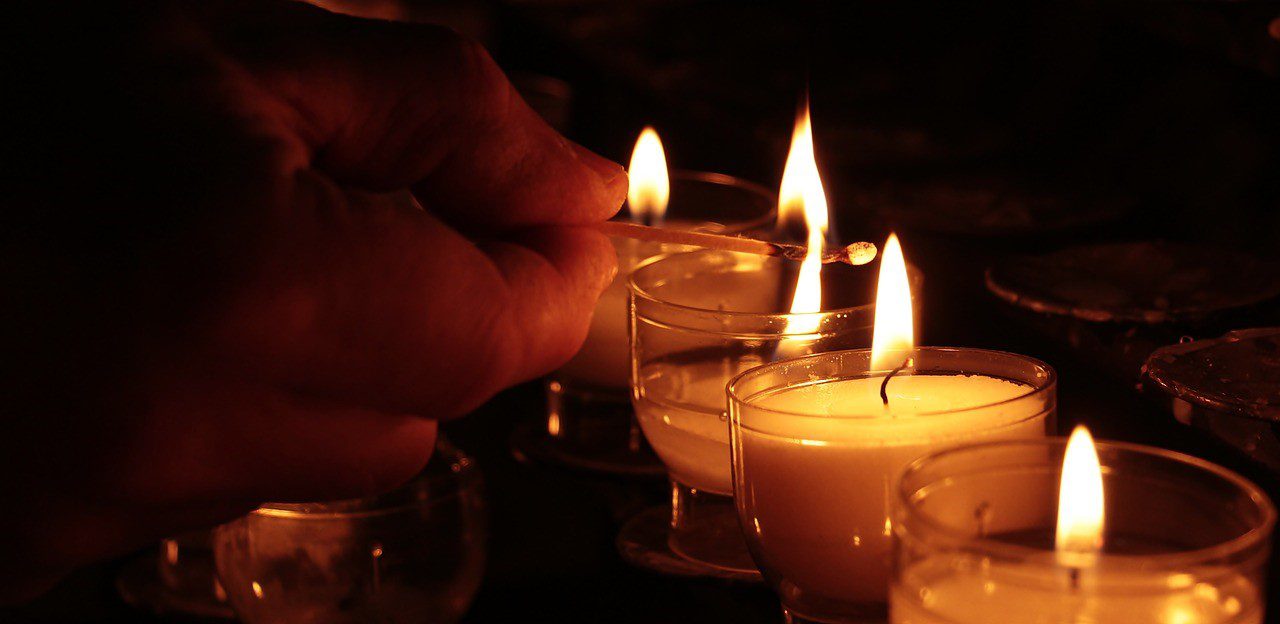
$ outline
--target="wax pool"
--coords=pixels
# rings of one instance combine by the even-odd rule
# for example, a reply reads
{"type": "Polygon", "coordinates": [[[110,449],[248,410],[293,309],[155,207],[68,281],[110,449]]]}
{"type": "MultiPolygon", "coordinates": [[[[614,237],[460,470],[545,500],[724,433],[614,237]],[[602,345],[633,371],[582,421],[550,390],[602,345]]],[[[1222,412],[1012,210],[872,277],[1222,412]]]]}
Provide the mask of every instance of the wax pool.
{"type": "Polygon", "coordinates": [[[763,574],[775,585],[788,608],[800,614],[829,614],[852,605],[887,601],[890,544],[887,505],[891,483],[910,461],[940,448],[981,440],[1044,436],[1050,411],[1039,401],[1009,401],[1032,392],[1029,385],[982,375],[899,375],[892,378],[887,387],[889,406],[884,405],[879,393],[883,376],[830,380],[785,388],[747,399],[740,432],[736,494],[747,541],[763,574]]]}
{"type": "Polygon", "coordinates": [[[1076,591],[1069,587],[1065,569],[1037,568],[996,562],[978,570],[971,562],[962,562],[939,557],[914,564],[902,574],[903,582],[895,585],[889,599],[892,624],[984,624],[992,622],[1051,624],[1261,624],[1262,611],[1257,589],[1249,580],[1226,570],[1200,578],[1193,574],[1140,570],[1084,572],[1076,591]]]}

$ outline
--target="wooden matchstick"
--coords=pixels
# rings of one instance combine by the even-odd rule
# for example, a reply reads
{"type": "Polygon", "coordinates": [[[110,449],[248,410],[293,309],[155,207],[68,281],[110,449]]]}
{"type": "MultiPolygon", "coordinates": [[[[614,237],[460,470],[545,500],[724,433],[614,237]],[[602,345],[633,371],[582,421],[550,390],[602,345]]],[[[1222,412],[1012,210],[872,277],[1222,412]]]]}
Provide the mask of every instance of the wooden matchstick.
{"type": "MultiPolygon", "coordinates": [[[[601,232],[609,236],[676,245],[683,245],[770,256],[775,256],[802,262],[807,252],[807,247],[802,245],[769,242],[751,238],[675,229],[666,229],[619,221],[608,221],[597,226],[601,232]]],[[[877,254],[877,246],[868,242],[857,242],[842,248],[823,250],[822,263],[841,262],[855,266],[869,263],[877,254]]]]}

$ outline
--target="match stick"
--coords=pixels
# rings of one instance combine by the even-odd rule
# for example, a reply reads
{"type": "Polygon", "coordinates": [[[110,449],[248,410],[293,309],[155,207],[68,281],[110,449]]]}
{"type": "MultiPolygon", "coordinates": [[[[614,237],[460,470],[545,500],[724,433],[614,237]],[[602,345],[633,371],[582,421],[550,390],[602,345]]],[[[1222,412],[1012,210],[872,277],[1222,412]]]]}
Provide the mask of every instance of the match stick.
{"type": "MultiPolygon", "coordinates": [[[[775,256],[802,262],[807,252],[807,246],[771,242],[750,238],[674,229],[666,229],[619,221],[608,221],[597,226],[601,232],[609,236],[629,238],[637,240],[678,245],[684,245],[769,256],[775,256]]],[[[857,242],[842,248],[823,250],[822,263],[842,262],[854,266],[867,264],[877,256],[877,247],[870,242],[857,242]]]]}

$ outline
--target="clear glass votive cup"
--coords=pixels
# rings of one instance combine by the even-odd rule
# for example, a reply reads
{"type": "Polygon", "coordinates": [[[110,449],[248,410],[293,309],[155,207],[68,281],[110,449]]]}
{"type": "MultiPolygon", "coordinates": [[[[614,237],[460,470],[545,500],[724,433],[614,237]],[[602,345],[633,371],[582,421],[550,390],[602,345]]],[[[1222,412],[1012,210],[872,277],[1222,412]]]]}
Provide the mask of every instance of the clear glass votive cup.
{"type": "Polygon", "coordinates": [[[755,573],[733,507],[725,385],[738,373],[782,357],[869,345],[874,314],[874,269],[830,264],[823,270],[829,312],[788,314],[798,263],[731,252],[705,250],[670,255],[643,265],[631,274],[632,320],[632,401],[643,433],[667,469],[672,484],[672,514],[668,545],[675,554],[718,570],[755,573]]]}
{"type": "Polygon", "coordinates": [[[872,368],[870,349],[831,352],[778,362],[742,373],[727,387],[731,420],[734,491],[738,515],[753,557],[765,579],[778,593],[788,622],[852,622],[884,620],[890,572],[889,499],[892,483],[909,462],[928,452],[978,439],[1043,437],[1053,427],[1056,408],[1056,375],[1047,364],[1021,355],[977,349],[922,347],[910,352],[912,365],[884,381],[891,371],[872,368]]]}
{"type": "Polygon", "coordinates": [[[130,605],[156,614],[189,616],[195,618],[233,620],[235,615],[217,578],[211,542],[211,530],[202,529],[163,539],[156,550],[126,563],[121,569],[116,579],[116,588],[122,600],[130,605]]]}
{"type": "Polygon", "coordinates": [[[403,487],[382,496],[325,503],[267,504],[239,519],[218,528],[213,535],[217,570],[230,602],[240,619],[248,624],[316,622],[333,623],[383,622],[388,623],[455,622],[463,616],[479,587],[484,567],[487,531],[480,473],[471,459],[441,439],[426,469],[403,487]]]}
{"type": "MultiPolygon", "coordinates": [[[[575,467],[617,473],[640,473],[661,474],[661,468],[645,445],[635,422],[629,398],[630,368],[628,341],[628,303],[627,280],[634,267],[653,256],[690,249],[628,239],[612,239],[618,254],[618,275],[602,294],[597,304],[585,342],[578,353],[548,379],[546,420],[535,440],[526,441],[526,453],[575,467]]],[[[776,195],[759,185],[725,174],[674,170],[671,174],[670,202],[662,223],[664,227],[733,234],[773,227],[776,216],[776,195]]]]}
{"type": "Polygon", "coordinates": [[[1165,624],[1261,624],[1265,605],[1264,575],[1277,511],[1260,488],[1226,469],[1197,458],[1162,449],[1122,443],[1097,442],[1103,478],[1105,520],[1102,551],[1084,568],[1054,555],[1054,539],[1065,438],[1052,438],[1033,441],[1010,441],[961,447],[918,459],[907,468],[893,491],[894,572],[890,603],[891,621],[897,624],[971,624],[992,622],[1165,624]]]}

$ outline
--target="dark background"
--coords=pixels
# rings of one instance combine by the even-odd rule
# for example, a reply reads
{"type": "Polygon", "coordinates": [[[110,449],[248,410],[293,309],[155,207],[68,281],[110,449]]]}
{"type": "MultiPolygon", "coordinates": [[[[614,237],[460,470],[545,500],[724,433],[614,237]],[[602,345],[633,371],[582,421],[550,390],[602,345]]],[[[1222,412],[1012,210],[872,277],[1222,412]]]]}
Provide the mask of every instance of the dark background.
{"type": "MultiPolygon", "coordinates": [[[[1200,323],[1140,330],[1101,324],[1070,329],[1005,308],[982,288],[982,270],[1003,258],[1091,242],[1159,239],[1208,243],[1280,260],[1280,21],[1280,2],[1089,2],[994,4],[901,2],[815,3],[521,1],[500,3],[340,3],[341,10],[398,19],[444,22],[485,42],[517,83],[529,90],[550,84],[563,95],[542,103],[570,137],[624,164],[640,127],[652,123],[661,132],[672,167],[727,172],[777,188],[798,96],[809,87],[819,160],[842,240],[882,240],[891,228],[900,232],[908,258],[927,274],[922,343],[1002,349],[1042,358],[1060,371],[1059,429],[1086,422],[1098,437],[1158,444],[1221,462],[1280,494],[1276,478],[1231,449],[1172,420],[1164,396],[1138,390],[1137,364],[1153,346],[1180,336],[1211,337],[1233,328],[1280,324],[1274,306],[1260,306],[1200,323]],[[993,188],[1010,195],[1057,201],[1052,226],[945,228],[908,218],[882,198],[921,183],[993,188]]],[[[507,440],[515,422],[538,417],[543,407],[541,385],[534,383],[507,391],[475,414],[445,427],[454,442],[477,459],[487,480],[492,532],[485,582],[466,621],[478,623],[535,619],[568,622],[778,622],[777,603],[767,588],[659,577],[621,563],[612,544],[620,524],[638,509],[665,501],[664,482],[616,479],[514,461],[507,440]]],[[[119,561],[86,569],[31,606],[0,613],[0,621],[150,620],[117,600],[111,582],[119,561]]]]}

